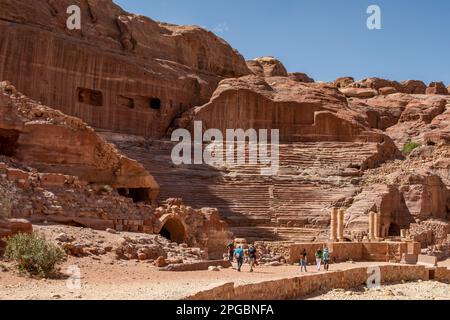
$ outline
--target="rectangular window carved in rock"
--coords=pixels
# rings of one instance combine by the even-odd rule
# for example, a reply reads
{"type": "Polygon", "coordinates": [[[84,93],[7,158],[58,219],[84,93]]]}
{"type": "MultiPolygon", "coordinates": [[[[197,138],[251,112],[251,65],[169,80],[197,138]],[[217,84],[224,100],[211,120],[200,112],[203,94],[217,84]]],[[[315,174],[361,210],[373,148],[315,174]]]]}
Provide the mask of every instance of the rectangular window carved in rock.
{"type": "Polygon", "coordinates": [[[161,108],[161,100],[158,98],[151,98],[150,101],[150,108],[156,110],[160,110],[161,108]]]}
{"type": "Polygon", "coordinates": [[[103,104],[103,95],[101,91],[94,90],[83,88],[79,88],[77,89],[78,101],[81,103],[83,103],[95,106],[102,106],[103,104]]]}

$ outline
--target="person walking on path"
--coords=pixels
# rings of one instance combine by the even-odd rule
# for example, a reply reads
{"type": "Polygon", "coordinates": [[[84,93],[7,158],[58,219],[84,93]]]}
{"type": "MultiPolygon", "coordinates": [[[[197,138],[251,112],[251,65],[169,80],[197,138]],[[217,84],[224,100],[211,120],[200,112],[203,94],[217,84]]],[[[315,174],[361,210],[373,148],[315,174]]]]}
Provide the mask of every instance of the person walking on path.
{"type": "Polygon", "coordinates": [[[319,272],[321,268],[322,258],[323,253],[321,249],[318,249],[315,254],[317,267],[317,269],[319,272]]]}
{"type": "Polygon", "coordinates": [[[230,262],[233,262],[234,258],[234,255],[235,247],[233,242],[232,242],[230,243],[229,243],[227,247],[228,249],[228,257],[230,262]]]}
{"type": "Polygon", "coordinates": [[[250,272],[253,272],[253,267],[256,266],[257,262],[256,257],[256,248],[252,245],[251,245],[248,250],[249,260],[250,268],[250,272]]]}
{"type": "Polygon", "coordinates": [[[237,262],[237,271],[240,272],[241,272],[241,268],[243,264],[244,260],[244,251],[240,245],[239,247],[235,249],[234,254],[235,257],[237,262]]]}
{"type": "Polygon", "coordinates": [[[323,260],[324,268],[327,272],[329,269],[329,261],[330,259],[329,252],[328,248],[325,247],[323,250],[322,256],[323,260]]]}
{"type": "Polygon", "coordinates": [[[303,250],[300,255],[300,262],[301,272],[303,272],[303,268],[306,273],[307,271],[307,254],[306,249],[303,249],[303,250]]]}

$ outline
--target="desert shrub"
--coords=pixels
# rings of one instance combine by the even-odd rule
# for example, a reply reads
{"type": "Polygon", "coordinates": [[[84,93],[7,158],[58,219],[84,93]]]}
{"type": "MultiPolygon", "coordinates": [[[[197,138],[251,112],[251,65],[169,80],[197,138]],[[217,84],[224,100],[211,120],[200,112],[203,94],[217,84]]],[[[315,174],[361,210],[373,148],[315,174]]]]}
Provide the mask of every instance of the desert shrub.
{"type": "Polygon", "coordinates": [[[415,149],[421,147],[421,144],[416,142],[408,141],[404,146],[402,150],[403,153],[405,154],[409,154],[415,149]]]}
{"type": "Polygon", "coordinates": [[[100,187],[100,191],[103,193],[111,193],[114,189],[109,185],[103,185],[100,187]]]}
{"type": "Polygon", "coordinates": [[[15,261],[18,265],[19,270],[28,272],[31,274],[43,277],[49,277],[55,272],[55,266],[65,260],[65,254],[63,250],[57,246],[49,242],[43,237],[34,233],[30,234],[24,233],[20,233],[6,239],[6,244],[5,256],[7,259],[15,261]]]}

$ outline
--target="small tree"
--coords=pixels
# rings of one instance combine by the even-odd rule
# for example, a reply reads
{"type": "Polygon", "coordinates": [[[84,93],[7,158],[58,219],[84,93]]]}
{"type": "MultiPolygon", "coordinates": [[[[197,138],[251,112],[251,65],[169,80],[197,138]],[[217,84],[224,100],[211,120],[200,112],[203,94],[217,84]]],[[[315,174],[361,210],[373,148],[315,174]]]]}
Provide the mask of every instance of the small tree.
{"type": "Polygon", "coordinates": [[[5,257],[10,260],[17,262],[19,270],[28,272],[31,274],[43,277],[50,277],[55,271],[55,266],[65,260],[65,254],[63,250],[57,246],[47,241],[44,237],[40,236],[35,233],[30,234],[24,233],[20,233],[6,239],[6,244],[5,257]]]}

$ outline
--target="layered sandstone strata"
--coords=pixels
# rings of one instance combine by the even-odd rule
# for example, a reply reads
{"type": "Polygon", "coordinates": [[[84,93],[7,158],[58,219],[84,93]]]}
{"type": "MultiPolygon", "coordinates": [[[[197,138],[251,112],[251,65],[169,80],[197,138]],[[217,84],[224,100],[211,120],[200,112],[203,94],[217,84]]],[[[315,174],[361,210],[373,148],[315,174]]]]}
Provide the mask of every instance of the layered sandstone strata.
{"type": "Polygon", "coordinates": [[[105,184],[117,189],[127,189],[130,193],[134,190],[142,193],[143,200],[151,201],[155,199],[158,193],[159,186],[152,176],[137,162],[120,154],[114,146],[106,142],[95,133],[95,131],[78,118],[71,117],[45,106],[25,97],[7,82],[1,82],[0,87],[0,154],[12,157],[43,172],[52,173],[61,173],[79,177],[82,180],[90,183],[105,184]]]}
{"type": "Polygon", "coordinates": [[[164,136],[174,117],[194,106],[207,102],[219,81],[225,77],[235,77],[250,73],[242,56],[224,41],[210,32],[196,26],[179,26],[157,22],[145,17],[126,12],[109,0],[92,1],[80,0],[70,0],[52,1],[48,0],[24,1],[2,0],[0,6],[0,79],[11,81],[24,94],[51,107],[57,108],[70,115],[78,117],[95,127],[154,137],[164,136]],[[78,5],[81,9],[81,30],[70,31],[66,28],[67,8],[72,5],[78,5]]]}

